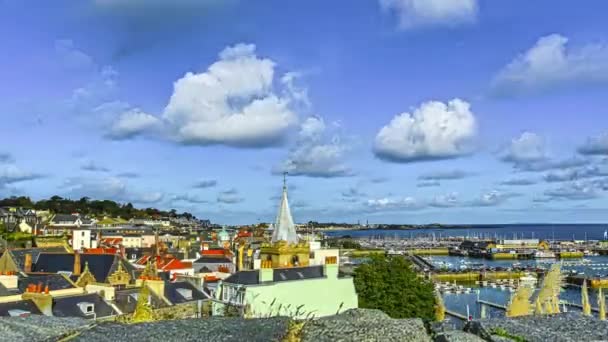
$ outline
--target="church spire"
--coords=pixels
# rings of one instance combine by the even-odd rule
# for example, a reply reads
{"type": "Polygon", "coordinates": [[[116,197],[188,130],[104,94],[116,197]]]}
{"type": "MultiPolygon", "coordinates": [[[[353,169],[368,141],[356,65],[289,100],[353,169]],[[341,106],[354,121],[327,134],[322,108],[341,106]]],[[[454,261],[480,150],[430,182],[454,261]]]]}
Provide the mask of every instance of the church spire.
{"type": "Polygon", "coordinates": [[[272,237],[272,242],[283,241],[290,243],[298,243],[298,238],[292,216],[290,210],[288,202],[287,189],[286,180],[287,172],[284,172],[283,177],[283,190],[280,204],[272,237]]]}

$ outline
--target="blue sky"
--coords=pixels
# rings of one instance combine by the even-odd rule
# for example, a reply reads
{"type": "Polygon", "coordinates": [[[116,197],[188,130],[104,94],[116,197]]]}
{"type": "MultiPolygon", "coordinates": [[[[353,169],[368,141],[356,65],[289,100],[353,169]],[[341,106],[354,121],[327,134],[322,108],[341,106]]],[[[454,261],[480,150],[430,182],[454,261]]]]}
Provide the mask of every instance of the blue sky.
{"type": "Polygon", "coordinates": [[[274,219],[283,171],[288,171],[292,209],[295,220],[428,223],[608,222],[608,26],[603,15],[608,9],[606,1],[586,1],[584,7],[571,1],[407,0],[316,1],[168,0],[94,0],[39,2],[19,0],[0,0],[0,117],[0,196],[28,195],[36,199],[52,196],[105,198],[147,206],[185,210],[221,223],[247,223],[274,219]]]}

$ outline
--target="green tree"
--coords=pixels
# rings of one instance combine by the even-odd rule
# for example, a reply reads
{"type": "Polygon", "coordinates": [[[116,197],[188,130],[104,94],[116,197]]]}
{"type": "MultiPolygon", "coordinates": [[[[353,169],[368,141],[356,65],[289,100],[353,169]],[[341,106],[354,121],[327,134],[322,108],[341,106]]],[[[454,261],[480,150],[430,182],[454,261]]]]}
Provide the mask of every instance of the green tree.
{"type": "Polygon", "coordinates": [[[435,304],[435,296],[433,284],[429,281],[422,278],[415,272],[410,261],[402,256],[387,257],[383,255],[371,255],[369,262],[360,265],[355,271],[354,281],[359,300],[359,308],[379,309],[394,318],[420,318],[428,320],[434,320],[435,304]]]}

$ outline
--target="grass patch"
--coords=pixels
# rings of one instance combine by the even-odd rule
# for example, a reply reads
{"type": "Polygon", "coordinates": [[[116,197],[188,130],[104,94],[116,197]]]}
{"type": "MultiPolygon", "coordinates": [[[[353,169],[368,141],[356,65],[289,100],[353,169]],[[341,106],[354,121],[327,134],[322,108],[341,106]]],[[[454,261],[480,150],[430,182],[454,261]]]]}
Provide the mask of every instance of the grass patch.
{"type": "Polygon", "coordinates": [[[517,342],[528,342],[526,339],[520,336],[511,334],[504,329],[502,328],[496,328],[491,331],[491,334],[510,339],[517,342]]]}

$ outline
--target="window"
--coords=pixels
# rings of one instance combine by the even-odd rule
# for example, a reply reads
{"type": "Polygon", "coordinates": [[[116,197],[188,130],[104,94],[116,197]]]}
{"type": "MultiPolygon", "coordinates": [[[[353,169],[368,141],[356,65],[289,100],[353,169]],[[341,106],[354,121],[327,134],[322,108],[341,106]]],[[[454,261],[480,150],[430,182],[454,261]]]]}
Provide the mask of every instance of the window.
{"type": "Polygon", "coordinates": [[[85,236],[85,232],[83,231],[81,234],[82,238],[83,237],[85,236]]]}
{"type": "Polygon", "coordinates": [[[77,304],[79,305],[78,306],[83,313],[89,315],[87,314],[92,314],[95,312],[94,309],[94,304],[89,302],[81,302],[77,304]]]}

